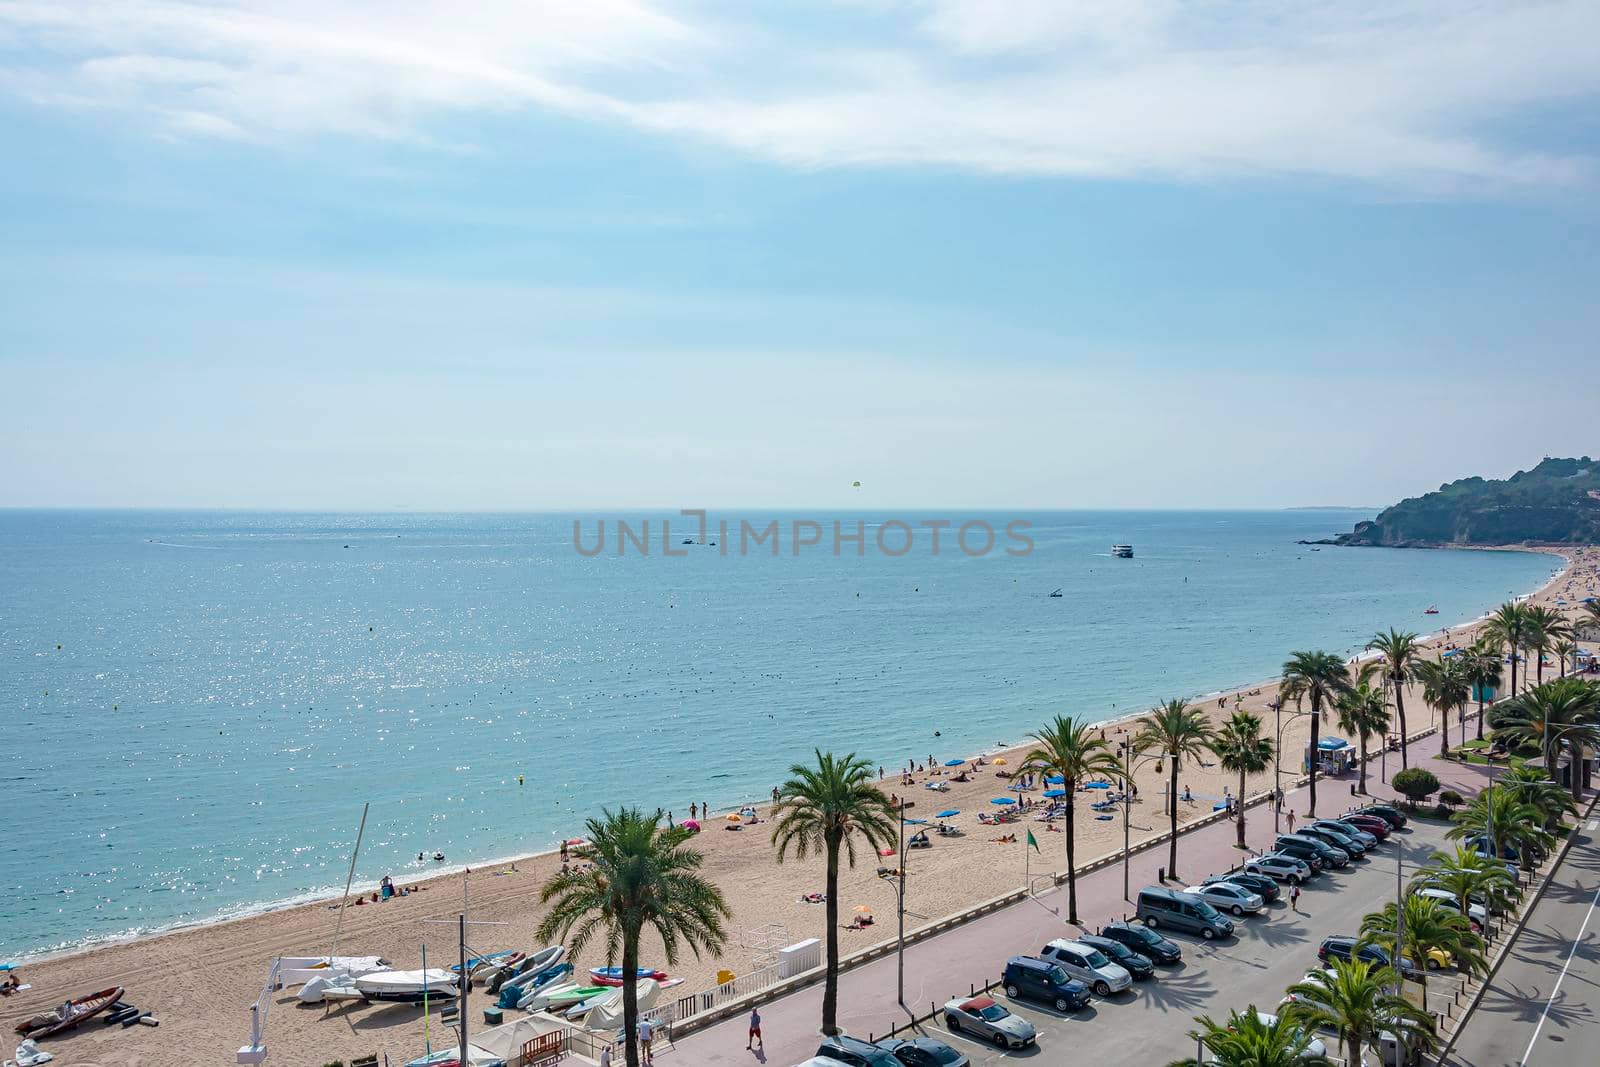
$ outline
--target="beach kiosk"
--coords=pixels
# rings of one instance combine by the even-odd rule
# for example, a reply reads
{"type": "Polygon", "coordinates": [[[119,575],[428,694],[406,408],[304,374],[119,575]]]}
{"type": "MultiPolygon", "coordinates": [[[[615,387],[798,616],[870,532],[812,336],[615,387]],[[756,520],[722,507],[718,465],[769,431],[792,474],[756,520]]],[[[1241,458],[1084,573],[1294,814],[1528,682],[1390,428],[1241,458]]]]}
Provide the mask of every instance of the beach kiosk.
{"type": "MultiPolygon", "coordinates": [[[[1320,738],[1317,745],[1316,756],[1319,773],[1326,775],[1337,775],[1349,770],[1353,767],[1357,754],[1353,746],[1347,741],[1341,738],[1329,736],[1320,738]]],[[[1308,744],[1302,770],[1309,771],[1312,751],[1308,744]]]]}

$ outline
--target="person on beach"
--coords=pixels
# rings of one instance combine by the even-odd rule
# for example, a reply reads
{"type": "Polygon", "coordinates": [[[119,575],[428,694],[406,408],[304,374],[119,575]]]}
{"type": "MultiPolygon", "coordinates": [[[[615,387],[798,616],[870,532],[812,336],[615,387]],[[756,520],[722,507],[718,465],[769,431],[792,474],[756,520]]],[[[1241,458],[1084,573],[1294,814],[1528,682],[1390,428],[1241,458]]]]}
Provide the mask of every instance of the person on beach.
{"type": "Polygon", "coordinates": [[[747,1050],[752,1050],[754,1044],[760,1044],[764,1052],[764,1044],[761,1031],[761,1019],[758,1008],[752,1007],[749,1022],[747,1045],[747,1050]]]}
{"type": "Polygon", "coordinates": [[[691,804],[691,819],[698,819],[697,810],[697,806],[693,801],[691,804]]]}

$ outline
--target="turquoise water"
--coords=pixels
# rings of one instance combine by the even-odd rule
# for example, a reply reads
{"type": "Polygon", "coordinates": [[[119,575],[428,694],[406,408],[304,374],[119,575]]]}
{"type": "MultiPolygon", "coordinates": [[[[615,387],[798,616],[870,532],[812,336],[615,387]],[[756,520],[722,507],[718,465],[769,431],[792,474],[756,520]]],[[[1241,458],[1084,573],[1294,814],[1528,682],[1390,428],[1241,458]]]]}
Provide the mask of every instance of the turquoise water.
{"type": "Polygon", "coordinates": [[[250,911],[340,889],[363,802],[373,803],[359,870],[365,878],[416,871],[418,850],[466,863],[546,848],[605,803],[658,804],[685,818],[691,800],[724,807],[768,792],[787,764],[818,746],[857,750],[878,764],[960,756],[1018,738],[1053,712],[1109,716],[1270,676],[1291,649],[1319,647],[1350,654],[1378,627],[1428,628],[1464,621],[1548,578],[1559,561],[1525,553],[1310,549],[1292,542],[1347,530],[1359,516],[1346,512],[1062,513],[987,516],[997,528],[1016,517],[1032,521],[1032,554],[930,552],[925,537],[903,558],[812,551],[743,557],[696,545],[683,558],[574,552],[571,517],[543,515],[353,515],[0,511],[0,739],[10,762],[7,831],[0,843],[0,959],[250,911]],[[1111,542],[1135,543],[1135,560],[1110,559],[1111,542]]]}

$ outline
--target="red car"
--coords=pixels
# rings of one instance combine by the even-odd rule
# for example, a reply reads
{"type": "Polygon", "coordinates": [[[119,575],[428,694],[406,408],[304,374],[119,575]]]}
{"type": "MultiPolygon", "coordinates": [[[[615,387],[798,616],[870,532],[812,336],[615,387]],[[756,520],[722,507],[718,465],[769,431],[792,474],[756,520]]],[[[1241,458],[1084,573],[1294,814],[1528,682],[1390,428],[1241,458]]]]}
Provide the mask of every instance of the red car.
{"type": "Polygon", "coordinates": [[[1366,832],[1373,834],[1380,841],[1386,840],[1393,830],[1387,821],[1374,815],[1352,814],[1341,817],[1338,821],[1347,822],[1366,832]]]}

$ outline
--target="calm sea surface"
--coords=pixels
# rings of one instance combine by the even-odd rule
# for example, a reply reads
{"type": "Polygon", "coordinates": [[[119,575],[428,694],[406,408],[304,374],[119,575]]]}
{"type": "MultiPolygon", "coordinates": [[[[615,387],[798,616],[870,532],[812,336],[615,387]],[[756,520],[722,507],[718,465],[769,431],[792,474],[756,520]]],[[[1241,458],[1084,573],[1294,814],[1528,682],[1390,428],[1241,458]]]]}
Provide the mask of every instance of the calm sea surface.
{"type": "Polygon", "coordinates": [[[691,800],[724,807],[768,792],[786,765],[817,746],[856,751],[890,768],[910,758],[965,756],[1018,738],[1056,711],[1105,718],[1271,676],[1290,650],[1316,647],[1352,654],[1380,626],[1426,629],[1464,621],[1543,582],[1559,561],[1518,553],[1303,548],[1293,541],[1346,531],[1360,515],[1344,512],[1084,512],[959,516],[1031,521],[1032,554],[968,557],[945,542],[935,557],[925,536],[898,559],[875,551],[876,523],[925,515],[805,515],[867,522],[867,555],[835,557],[828,546],[744,557],[697,544],[682,559],[614,552],[587,559],[572,548],[572,517],[545,515],[361,515],[0,511],[0,740],[9,763],[0,856],[0,960],[234,914],[341,889],[363,801],[373,803],[358,874],[417,873],[416,853],[442,850],[452,865],[547,848],[606,804],[662,805],[684,819],[691,800]],[[1112,542],[1133,542],[1136,559],[1111,559],[1112,542]]]}

